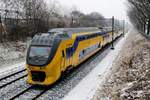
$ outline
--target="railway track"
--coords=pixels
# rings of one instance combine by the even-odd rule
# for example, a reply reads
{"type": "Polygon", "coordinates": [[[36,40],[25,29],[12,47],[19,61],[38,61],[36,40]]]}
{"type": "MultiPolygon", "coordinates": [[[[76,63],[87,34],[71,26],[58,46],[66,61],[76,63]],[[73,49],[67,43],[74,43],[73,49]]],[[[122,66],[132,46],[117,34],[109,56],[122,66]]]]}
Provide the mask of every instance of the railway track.
{"type": "Polygon", "coordinates": [[[17,94],[11,97],[9,100],[19,99],[20,100],[23,98],[21,97],[26,97],[27,100],[26,94],[30,94],[31,95],[29,99],[31,100],[35,100],[36,99],[46,92],[46,91],[50,89],[50,87],[46,88],[41,87],[37,86],[29,86],[29,87],[21,91],[17,94]],[[32,91],[36,91],[36,95],[34,92],[32,91]],[[32,94],[32,92],[33,92],[33,93],[32,94]],[[32,97],[32,98],[31,99],[31,97],[32,97]]]}
{"type": "Polygon", "coordinates": [[[14,82],[23,78],[27,76],[26,69],[25,69],[18,71],[8,75],[1,78],[0,79],[0,89],[8,85],[9,85],[14,82]]]}
{"type": "Polygon", "coordinates": [[[27,70],[25,69],[18,71],[8,75],[1,78],[0,77],[0,81],[7,78],[17,74],[22,72],[27,70]]]}

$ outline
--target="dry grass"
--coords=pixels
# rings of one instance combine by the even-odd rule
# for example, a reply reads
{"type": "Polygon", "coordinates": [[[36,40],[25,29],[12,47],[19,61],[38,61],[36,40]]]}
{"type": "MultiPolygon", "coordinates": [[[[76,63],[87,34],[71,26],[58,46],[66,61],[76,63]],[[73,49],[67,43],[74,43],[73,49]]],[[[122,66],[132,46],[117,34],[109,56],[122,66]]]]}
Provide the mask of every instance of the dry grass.
{"type": "Polygon", "coordinates": [[[115,63],[114,63],[109,76],[106,78],[104,82],[97,91],[97,92],[93,98],[93,100],[104,100],[108,99],[115,100],[150,100],[150,42],[147,41],[144,37],[139,34],[131,33],[125,43],[120,54],[115,63]]]}

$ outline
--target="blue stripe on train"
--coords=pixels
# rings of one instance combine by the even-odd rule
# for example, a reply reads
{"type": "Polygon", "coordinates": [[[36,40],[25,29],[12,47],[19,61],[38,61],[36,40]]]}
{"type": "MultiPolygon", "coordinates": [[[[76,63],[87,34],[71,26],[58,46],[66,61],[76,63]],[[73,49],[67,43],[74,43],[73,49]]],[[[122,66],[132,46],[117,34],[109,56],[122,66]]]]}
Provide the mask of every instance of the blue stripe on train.
{"type": "MultiPolygon", "coordinates": [[[[78,46],[80,40],[81,41],[87,39],[87,37],[90,35],[86,35],[84,36],[77,36],[74,43],[72,47],[66,48],[66,57],[69,58],[72,56],[73,56],[73,55],[76,50],[78,46]]],[[[105,32],[99,32],[94,34],[101,35],[107,35],[107,33],[105,32]]]]}

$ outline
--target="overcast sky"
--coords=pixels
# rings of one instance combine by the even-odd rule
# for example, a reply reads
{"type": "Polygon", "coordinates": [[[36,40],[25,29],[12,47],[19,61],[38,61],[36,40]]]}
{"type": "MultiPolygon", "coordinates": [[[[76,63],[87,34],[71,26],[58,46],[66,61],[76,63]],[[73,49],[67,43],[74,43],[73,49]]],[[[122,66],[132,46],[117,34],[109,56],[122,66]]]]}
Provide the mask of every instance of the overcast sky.
{"type": "Polygon", "coordinates": [[[76,8],[84,13],[97,12],[101,13],[104,16],[108,18],[114,16],[116,17],[114,18],[123,19],[127,19],[126,12],[126,3],[125,5],[126,0],[56,0],[61,3],[60,4],[69,8],[74,7],[72,6],[76,6],[76,8]]]}

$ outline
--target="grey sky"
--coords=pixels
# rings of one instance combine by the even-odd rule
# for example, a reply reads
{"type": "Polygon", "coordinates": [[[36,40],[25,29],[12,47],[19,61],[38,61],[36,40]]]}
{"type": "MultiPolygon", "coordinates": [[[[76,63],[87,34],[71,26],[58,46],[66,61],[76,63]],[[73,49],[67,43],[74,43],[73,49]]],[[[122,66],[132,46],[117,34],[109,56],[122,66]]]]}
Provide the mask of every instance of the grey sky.
{"type": "Polygon", "coordinates": [[[76,8],[84,13],[97,12],[98,12],[105,16],[106,17],[116,16],[115,17],[115,18],[122,19],[127,19],[126,12],[126,6],[125,4],[126,0],[56,0],[61,3],[60,4],[69,8],[73,7],[71,6],[76,6],[76,8]]]}

